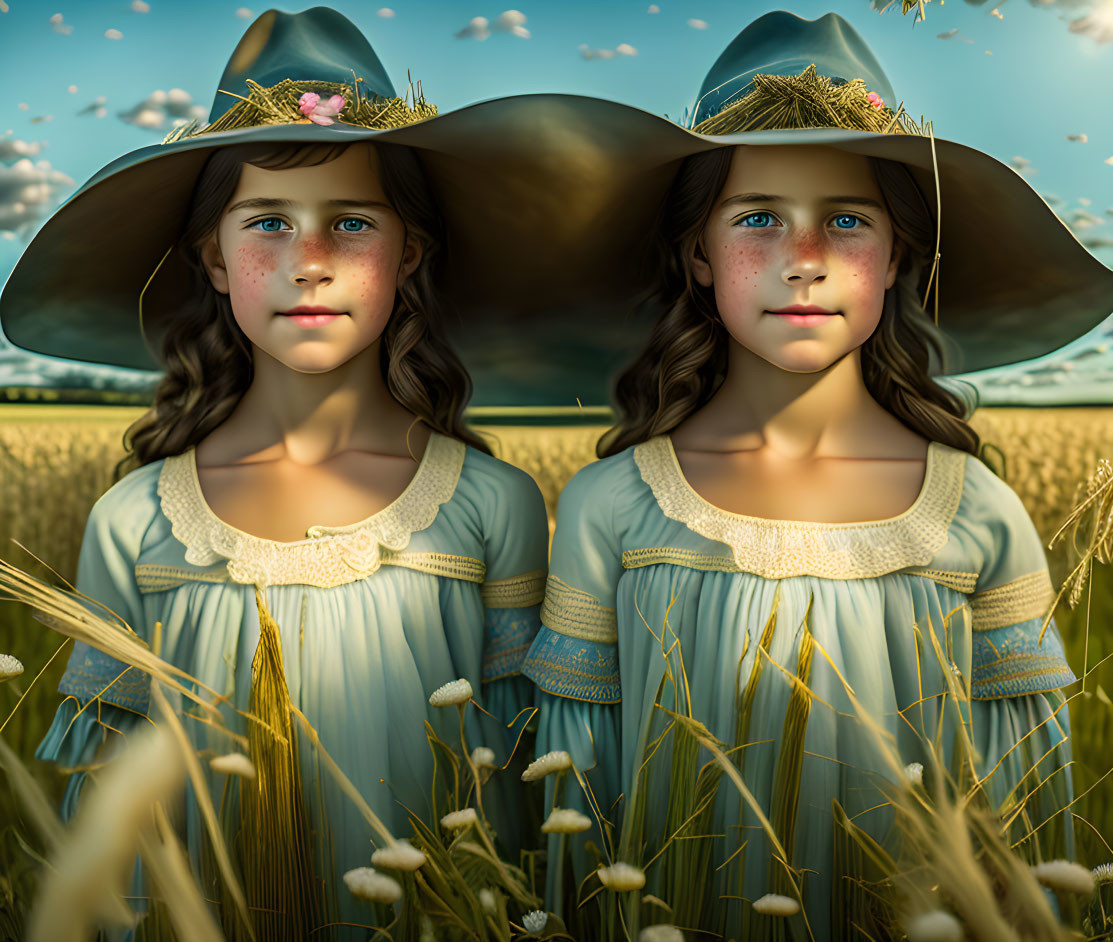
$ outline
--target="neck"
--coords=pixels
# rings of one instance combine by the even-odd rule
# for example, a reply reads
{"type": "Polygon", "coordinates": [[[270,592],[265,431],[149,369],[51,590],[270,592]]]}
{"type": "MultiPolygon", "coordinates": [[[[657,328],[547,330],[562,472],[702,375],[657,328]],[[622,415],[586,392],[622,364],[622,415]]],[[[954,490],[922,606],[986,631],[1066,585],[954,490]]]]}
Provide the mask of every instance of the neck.
{"type": "Polygon", "coordinates": [[[286,456],[300,464],[317,464],[343,451],[354,449],[392,453],[400,447],[399,429],[403,435],[412,417],[387,389],[379,367],[380,341],[376,341],[349,361],[325,373],[304,373],[293,370],[255,347],[253,382],[235,410],[232,420],[238,432],[246,436],[244,451],[250,453],[282,445],[286,456]]]}
{"type": "Polygon", "coordinates": [[[700,431],[718,430],[715,436],[724,450],[747,450],[766,446],[787,457],[802,459],[829,456],[869,456],[878,450],[879,431],[882,435],[897,421],[869,395],[862,376],[860,348],[855,349],[822,371],[806,373],[790,372],[768,362],[731,339],[726,379],[707,406],[697,414],[700,431]]]}

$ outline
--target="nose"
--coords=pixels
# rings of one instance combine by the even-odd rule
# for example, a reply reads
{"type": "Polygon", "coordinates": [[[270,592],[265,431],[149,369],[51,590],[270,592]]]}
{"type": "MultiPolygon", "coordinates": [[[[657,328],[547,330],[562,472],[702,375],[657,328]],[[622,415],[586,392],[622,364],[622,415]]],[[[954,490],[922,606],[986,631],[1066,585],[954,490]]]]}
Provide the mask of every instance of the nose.
{"type": "Polygon", "coordinates": [[[303,241],[301,245],[295,248],[295,257],[291,272],[291,282],[302,288],[323,286],[331,283],[334,278],[332,260],[322,240],[310,238],[303,241]]]}
{"type": "Polygon", "coordinates": [[[816,230],[808,227],[797,231],[789,241],[786,262],[782,274],[782,281],[791,287],[807,287],[814,283],[823,281],[828,273],[820,242],[820,236],[816,230]]]}

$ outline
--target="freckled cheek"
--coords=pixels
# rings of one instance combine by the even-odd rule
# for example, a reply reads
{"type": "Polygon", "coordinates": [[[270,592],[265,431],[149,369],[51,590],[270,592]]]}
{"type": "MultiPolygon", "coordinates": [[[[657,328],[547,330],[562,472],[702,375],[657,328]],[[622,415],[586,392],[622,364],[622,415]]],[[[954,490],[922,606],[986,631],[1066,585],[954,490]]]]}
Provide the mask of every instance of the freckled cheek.
{"type": "Polygon", "coordinates": [[[717,263],[713,268],[717,299],[720,305],[731,305],[743,303],[755,296],[772,262],[772,248],[761,245],[724,245],[718,253],[717,263]]]}
{"type": "Polygon", "coordinates": [[[376,245],[360,247],[350,246],[337,252],[338,260],[349,274],[348,279],[354,293],[359,300],[369,303],[381,302],[385,299],[393,300],[396,285],[397,259],[390,246],[379,241],[376,245]]]}
{"type": "Polygon", "coordinates": [[[884,294],[889,256],[883,246],[875,245],[842,249],[838,254],[839,262],[845,275],[844,281],[849,297],[863,303],[868,302],[873,303],[884,294]]]}
{"type": "Polygon", "coordinates": [[[249,304],[260,301],[265,295],[267,286],[278,266],[278,259],[275,252],[261,247],[242,247],[237,250],[231,274],[231,292],[233,300],[249,304]]]}

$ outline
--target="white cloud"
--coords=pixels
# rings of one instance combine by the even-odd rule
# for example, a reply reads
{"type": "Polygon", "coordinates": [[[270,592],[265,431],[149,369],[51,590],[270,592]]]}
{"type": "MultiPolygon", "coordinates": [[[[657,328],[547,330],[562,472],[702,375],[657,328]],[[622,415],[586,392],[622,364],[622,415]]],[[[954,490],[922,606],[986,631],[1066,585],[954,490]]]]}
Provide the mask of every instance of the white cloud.
{"type": "Polygon", "coordinates": [[[21,158],[37,156],[41,151],[41,143],[36,141],[26,141],[15,138],[10,130],[0,137],[0,162],[9,162],[21,158]]]}
{"type": "Polygon", "coordinates": [[[1070,32],[1088,36],[1098,44],[1113,43],[1113,0],[1101,0],[1087,16],[1070,21],[1068,28],[1070,32]]]}
{"type": "Polygon", "coordinates": [[[638,54],[637,49],[631,45],[626,43],[620,44],[614,49],[596,49],[591,47],[585,43],[578,47],[582,58],[586,60],[603,59],[612,59],[618,57],[632,57],[638,54]]]}
{"type": "Polygon", "coordinates": [[[650,4],[648,8],[647,13],[652,14],[657,14],[661,11],[659,5],[655,4],[650,4]]]}
{"type": "Polygon", "coordinates": [[[1104,162],[1105,164],[1113,166],[1113,156],[1109,156],[1111,157],[1105,159],[1104,162]]]}
{"type": "Polygon", "coordinates": [[[687,21],[687,25],[692,28],[698,30],[705,30],[709,27],[707,21],[696,18],[692,18],[687,21]]]}
{"type": "Polygon", "coordinates": [[[1088,198],[1084,197],[1079,197],[1077,201],[1080,205],[1089,207],[1088,206],[1092,205],[1092,200],[1088,198]]]}
{"type": "Polygon", "coordinates": [[[172,128],[187,123],[192,120],[203,120],[208,113],[202,106],[194,104],[189,93],[181,89],[175,88],[168,91],[156,90],[130,109],[117,115],[122,121],[139,127],[151,129],[160,129],[169,124],[172,128]]]}
{"type": "Polygon", "coordinates": [[[40,123],[44,123],[49,122],[53,120],[53,114],[42,115],[36,116],[30,119],[30,123],[35,124],[40,123]]]}
{"type": "Polygon", "coordinates": [[[51,16],[49,21],[54,31],[63,35],[68,35],[72,33],[73,29],[73,25],[65,24],[63,14],[56,13],[51,16]]]}
{"type": "Polygon", "coordinates": [[[494,30],[507,33],[527,39],[532,35],[525,25],[527,18],[521,11],[511,9],[503,12],[496,19],[493,25],[494,30]]]}
{"type": "Polygon", "coordinates": [[[70,84],[67,89],[68,93],[75,94],[78,90],[78,86],[74,84],[70,84]]]}
{"type": "Polygon", "coordinates": [[[997,7],[995,7],[990,11],[990,15],[1000,20],[1003,19],[1003,15],[997,7]]]}
{"type": "Polygon", "coordinates": [[[22,157],[10,166],[0,165],[0,230],[15,231],[28,229],[44,216],[48,208],[55,202],[58,190],[63,187],[73,187],[74,181],[65,174],[53,169],[48,161],[42,160],[33,163],[28,157],[22,157]]]}
{"type": "Polygon", "coordinates": [[[24,102],[20,102],[17,106],[20,110],[24,111],[28,111],[30,106],[24,102]]]}
{"type": "Polygon", "coordinates": [[[142,0],[132,0],[130,7],[132,11],[143,14],[150,12],[150,4],[142,0]]]}
{"type": "Polygon", "coordinates": [[[397,15],[394,10],[384,6],[377,11],[376,15],[381,18],[393,18],[397,15]]]}
{"type": "Polygon", "coordinates": [[[119,40],[123,38],[123,34],[119,29],[111,28],[104,32],[105,37],[111,40],[119,40]]]}
{"type": "Polygon", "coordinates": [[[1083,133],[1076,134],[1066,135],[1065,139],[1069,141],[1083,143],[1088,143],[1088,134],[1083,133]]]}
{"type": "Polygon", "coordinates": [[[465,27],[455,33],[456,39],[475,39],[481,41],[485,40],[490,36],[489,21],[484,17],[478,16],[471,19],[465,27]]]}
{"type": "Polygon", "coordinates": [[[103,117],[106,112],[105,106],[107,101],[106,96],[98,96],[93,102],[87,105],[76,113],[78,116],[93,113],[98,117],[103,117]]]}
{"type": "Polygon", "coordinates": [[[235,11],[235,15],[239,18],[244,19],[251,19],[254,15],[253,11],[245,7],[240,7],[235,11]]]}
{"type": "Polygon", "coordinates": [[[1099,217],[1084,209],[1074,209],[1065,220],[1071,228],[1082,230],[1092,228],[1099,225],[1102,225],[1104,221],[1099,217]]]}
{"type": "Polygon", "coordinates": [[[1034,174],[1038,172],[1031,164],[1030,160],[1021,156],[1015,156],[1010,159],[1009,164],[1014,170],[1023,175],[1027,175],[1034,174]]]}

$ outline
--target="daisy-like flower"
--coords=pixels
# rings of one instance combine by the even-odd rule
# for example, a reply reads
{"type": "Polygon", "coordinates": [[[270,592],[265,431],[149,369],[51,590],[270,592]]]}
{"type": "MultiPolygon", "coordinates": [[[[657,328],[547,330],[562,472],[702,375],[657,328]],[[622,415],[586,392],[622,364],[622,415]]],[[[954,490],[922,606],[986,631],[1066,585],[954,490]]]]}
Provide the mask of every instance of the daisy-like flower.
{"type": "Polygon", "coordinates": [[[1094,888],[1094,876],[1090,870],[1079,864],[1064,860],[1054,860],[1035,865],[1032,869],[1034,876],[1043,886],[1056,891],[1088,895],[1092,893],[1094,888]]]}
{"type": "Polygon", "coordinates": [[[426,863],[426,855],[421,851],[413,847],[407,839],[396,841],[387,847],[376,849],[372,854],[371,860],[373,865],[389,869],[405,871],[415,871],[426,863]]]}
{"type": "Polygon", "coordinates": [[[641,929],[638,938],[639,942],[684,942],[684,936],[680,929],[672,925],[659,924],[641,929]]]}
{"type": "Polygon", "coordinates": [[[326,126],[334,123],[334,119],[348,102],[343,96],[336,94],[324,101],[321,100],[321,96],[312,92],[306,92],[299,98],[299,111],[316,124],[326,126]]]}
{"type": "Polygon", "coordinates": [[[540,910],[534,910],[523,915],[523,925],[527,932],[533,935],[539,935],[544,929],[548,920],[548,913],[540,910]]]}
{"type": "Polygon", "coordinates": [[[11,655],[7,654],[0,654],[0,682],[8,680],[18,676],[24,672],[24,666],[18,659],[11,655]]]}
{"type": "Polygon", "coordinates": [[[904,773],[908,782],[913,785],[918,785],[922,784],[923,774],[923,765],[918,762],[914,762],[905,766],[904,773]]]}
{"type": "Polygon", "coordinates": [[[800,908],[798,901],[792,898],[781,895],[769,893],[753,902],[753,908],[756,912],[767,915],[781,917],[786,917],[794,915],[799,912],[800,908]]]}
{"type": "Polygon", "coordinates": [[[961,942],[965,935],[962,926],[954,916],[942,910],[933,910],[916,916],[907,922],[906,927],[908,942],[961,942]]]}
{"type": "Polygon", "coordinates": [[[401,886],[394,879],[378,873],[372,867],[361,867],[346,872],[343,876],[344,882],[350,892],[357,898],[373,902],[388,903],[394,903],[402,896],[401,886]]]}
{"type": "Polygon", "coordinates": [[[495,753],[491,748],[484,746],[478,746],[472,750],[471,758],[472,764],[478,767],[494,767],[495,763],[495,753]]]}
{"type": "Polygon", "coordinates": [[[240,776],[252,780],[256,778],[256,770],[249,758],[241,753],[233,753],[216,757],[210,760],[210,765],[213,770],[221,773],[240,776]]]}
{"type": "Polygon", "coordinates": [[[478,823],[478,817],[475,808],[468,807],[460,810],[448,813],[440,819],[441,826],[449,830],[459,830],[478,823]]]}
{"type": "Polygon", "coordinates": [[[592,824],[591,819],[574,809],[568,809],[554,808],[541,827],[542,833],[550,833],[565,834],[580,833],[591,828],[592,824]]]}
{"type": "Polygon", "coordinates": [[[431,705],[436,707],[460,705],[468,702],[473,694],[473,689],[468,679],[459,679],[445,684],[435,690],[430,696],[428,701],[431,705]]]}
{"type": "Polygon", "coordinates": [[[1106,863],[1098,865],[1090,871],[1095,881],[1098,885],[1113,883],[1113,863],[1106,863]]]}
{"type": "Polygon", "coordinates": [[[643,871],[627,863],[619,862],[607,867],[599,868],[596,872],[603,886],[616,892],[631,891],[644,888],[646,878],[643,871]]]}
{"type": "Polygon", "coordinates": [[[568,752],[561,750],[547,753],[535,759],[522,774],[521,779],[526,782],[538,780],[554,772],[563,771],[572,767],[572,761],[568,752]]]}

